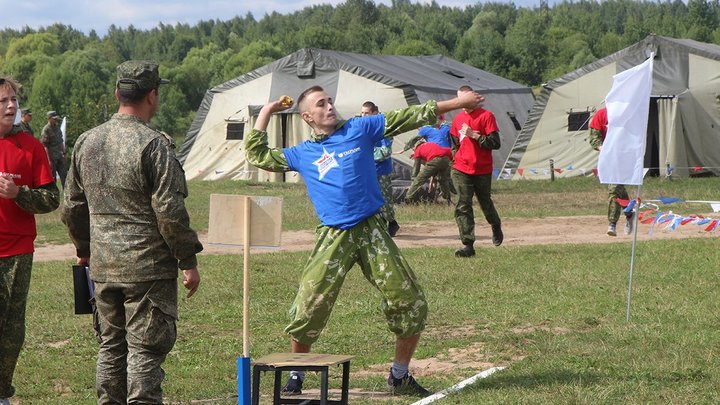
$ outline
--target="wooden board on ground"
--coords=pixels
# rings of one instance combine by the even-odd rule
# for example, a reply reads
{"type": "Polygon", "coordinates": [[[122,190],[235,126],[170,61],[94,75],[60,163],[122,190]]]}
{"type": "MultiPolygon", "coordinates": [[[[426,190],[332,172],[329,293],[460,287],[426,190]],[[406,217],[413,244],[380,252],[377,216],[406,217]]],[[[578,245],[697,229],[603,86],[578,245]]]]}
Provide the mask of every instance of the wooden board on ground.
{"type": "Polygon", "coordinates": [[[217,194],[210,195],[209,213],[208,243],[214,244],[237,245],[243,245],[244,213],[246,197],[250,200],[250,246],[261,247],[271,247],[280,246],[281,239],[282,197],[252,196],[217,194]]]}

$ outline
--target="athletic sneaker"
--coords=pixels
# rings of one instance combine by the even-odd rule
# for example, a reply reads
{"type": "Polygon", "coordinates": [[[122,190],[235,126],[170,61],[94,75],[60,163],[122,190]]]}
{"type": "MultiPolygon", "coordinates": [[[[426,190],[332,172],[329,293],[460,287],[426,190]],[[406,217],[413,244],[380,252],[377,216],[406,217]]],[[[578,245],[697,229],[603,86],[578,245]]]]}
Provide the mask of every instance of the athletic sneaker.
{"type": "Polygon", "coordinates": [[[467,244],[469,245],[464,245],[463,248],[459,249],[455,251],[455,256],[458,257],[471,257],[475,256],[475,251],[472,244],[467,244]]]}
{"type": "Polygon", "coordinates": [[[400,228],[399,224],[394,220],[392,221],[390,221],[388,225],[388,231],[390,235],[390,236],[394,237],[397,233],[400,228]]]}
{"type": "Polygon", "coordinates": [[[302,395],[302,390],[303,381],[296,375],[291,375],[285,386],[282,388],[281,393],[287,395],[302,395]]]}
{"type": "Polygon", "coordinates": [[[495,224],[497,225],[492,225],[492,241],[495,246],[499,246],[502,244],[504,237],[500,224],[495,224]]]}
{"type": "Polygon", "coordinates": [[[387,381],[389,389],[393,395],[406,395],[424,397],[431,395],[431,392],[424,388],[408,373],[403,377],[398,379],[393,376],[391,370],[387,381]]]}
{"type": "Polygon", "coordinates": [[[611,223],[610,223],[608,227],[607,234],[609,236],[617,236],[616,225],[617,224],[611,223]]]}
{"type": "Polygon", "coordinates": [[[630,215],[626,217],[626,222],[624,228],[624,234],[627,235],[631,235],[633,231],[634,221],[634,216],[635,215],[631,214],[630,215]]]}

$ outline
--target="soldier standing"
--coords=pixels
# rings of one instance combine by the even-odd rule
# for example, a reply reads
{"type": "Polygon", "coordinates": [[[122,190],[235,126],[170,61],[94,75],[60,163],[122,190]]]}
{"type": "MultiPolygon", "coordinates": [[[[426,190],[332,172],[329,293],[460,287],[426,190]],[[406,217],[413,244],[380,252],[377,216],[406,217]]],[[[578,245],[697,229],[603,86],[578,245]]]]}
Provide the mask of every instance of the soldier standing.
{"type": "Polygon", "coordinates": [[[184,173],[167,138],[147,125],[158,109],[160,85],[169,82],[159,77],[158,64],[148,61],[127,61],[118,66],[115,95],[119,102],[119,110],[105,123],[82,134],[75,144],[64,202],[63,220],[77,249],[78,263],[87,266],[92,252],[91,278],[95,284],[95,294],[98,317],[95,327],[101,342],[97,360],[96,387],[100,404],[140,403],[147,404],[162,404],[161,382],[165,376],[161,366],[176,341],[176,330],[178,295],[178,268],[183,271],[183,286],[189,290],[188,299],[197,289],[200,282],[196,256],[202,249],[196,233],[189,226],[189,216],[184,204],[188,192],[184,173]]]}
{"type": "Polygon", "coordinates": [[[21,130],[26,132],[34,136],[34,133],[30,125],[30,121],[32,120],[32,114],[31,109],[22,109],[21,112],[21,121],[19,125],[21,130]]]}
{"type": "Polygon", "coordinates": [[[41,141],[45,146],[52,169],[52,174],[54,178],[60,177],[61,183],[64,190],[67,172],[65,147],[62,132],[60,126],[60,117],[56,111],[48,111],[47,116],[48,124],[44,126],[41,135],[41,141]]]}
{"type": "Polygon", "coordinates": [[[59,205],[59,191],[51,174],[48,160],[42,144],[32,136],[13,124],[17,109],[17,101],[16,94],[20,84],[4,77],[0,77],[0,227],[0,309],[0,405],[10,405],[9,399],[15,392],[12,381],[17,361],[25,338],[25,311],[30,282],[36,231],[34,214],[54,211],[59,205]]]}

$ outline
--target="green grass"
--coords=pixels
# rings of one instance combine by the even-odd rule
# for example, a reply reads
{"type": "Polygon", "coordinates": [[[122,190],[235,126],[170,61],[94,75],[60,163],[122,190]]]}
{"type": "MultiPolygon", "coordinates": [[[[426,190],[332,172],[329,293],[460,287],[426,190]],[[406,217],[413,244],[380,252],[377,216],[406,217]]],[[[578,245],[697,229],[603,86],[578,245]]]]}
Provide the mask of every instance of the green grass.
{"type": "MultiPolygon", "coordinates": [[[[431,307],[427,330],[415,357],[463,363],[492,363],[510,367],[454,396],[443,403],[710,403],[720,400],[717,315],[720,305],[714,294],[720,287],[716,266],[720,259],[715,239],[643,242],[638,245],[631,323],[625,322],[629,245],[623,244],[552,246],[527,246],[482,250],[474,260],[455,259],[449,249],[409,249],[404,252],[424,285],[431,307]],[[472,348],[458,357],[452,351],[472,348]]],[[[183,299],[180,307],[179,338],[164,367],[168,375],[164,387],[167,400],[178,403],[215,398],[217,403],[232,403],[235,386],[235,363],[242,352],[241,329],[242,308],[241,279],[242,257],[225,255],[201,257],[203,281],[199,293],[190,300],[183,299]]],[[[97,345],[92,332],[90,316],[72,316],[70,262],[36,263],[28,309],[28,335],[14,380],[23,404],[94,403],[94,358],[97,345]]],[[[393,337],[385,330],[378,297],[356,269],[349,276],[329,324],[314,351],[356,355],[352,363],[352,388],[381,391],[385,371],[393,354],[393,337]],[[377,374],[358,373],[364,370],[380,370],[377,374]]],[[[252,358],[288,349],[288,337],[282,332],[306,253],[257,254],[252,257],[252,358]]],[[[458,369],[420,378],[423,383],[436,391],[476,374],[477,369],[458,369]]],[[[402,398],[389,401],[377,399],[356,400],[352,403],[412,403],[402,398]]],[[[317,387],[317,379],[311,376],[307,385],[317,387]]]]}
{"type": "MultiPolygon", "coordinates": [[[[719,330],[717,326],[720,303],[715,294],[720,285],[717,269],[720,257],[715,238],[638,242],[636,257],[631,322],[625,322],[630,244],[514,246],[480,249],[475,259],[456,259],[449,248],[405,249],[404,254],[420,278],[430,302],[429,324],[414,358],[475,365],[420,377],[422,384],[433,390],[444,389],[494,364],[508,368],[438,403],[462,404],[491,403],[530,404],[561,403],[591,404],[716,403],[720,400],[719,330]]],[[[237,357],[242,354],[242,257],[233,255],[201,256],[201,290],[191,300],[181,299],[177,344],[163,366],[168,375],[163,386],[168,403],[235,403],[237,357]]],[[[71,259],[63,262],[35,262],[28,308],[26,341],[14,379],[21,404],[95,404],[94,374],[97,346],[89,316],[72,316],[71,259]]],[[[379,306],[379,297],[356,268],[350,273],[328,326],[313,351],[352,355],[351,387],[382,392],[395,340],[387,330],[379,306]]],[[[283,332],[299,274],[309,253],[253,254],[251,307],[252,357],[288,350],[288,338],[283,332]]],[[[551,182],[495,182],[495,199],[502,216],[603,215],[605,188],[592,178],[551,182]]],[[[285,229],[306,229],[317,224],[302,188],[295,185],[193,182],[188,203],[195,226],[207,226],[207,203],[210,192],[285,196],[285,229]]],[[[717,179],[709,178],[670,182],[651,178],[642,188],[647,199],[662,195],[698,200],[716,199],[717,179]]],[[[415,218],[452,220],[452,208],[436,207],[399,207],[400,222],[415,218]]],[[[369,397],[350,401],[354,404],[409,404],[413,399],[369,397]]],[[[696,205],[687,204],[672,210],[683,213],[702,210],[696,205]]],[[[263,393],[269,394],[270,374],[263,378],[263,393]]],[[[318,378],[311,374],[306,385],[317,389],[318,378]]],[[[337,387],[339,372],[335,369],[331,385],[337,387]]],[[[52,224],[41,224],[43,234],[52,224]]]]}

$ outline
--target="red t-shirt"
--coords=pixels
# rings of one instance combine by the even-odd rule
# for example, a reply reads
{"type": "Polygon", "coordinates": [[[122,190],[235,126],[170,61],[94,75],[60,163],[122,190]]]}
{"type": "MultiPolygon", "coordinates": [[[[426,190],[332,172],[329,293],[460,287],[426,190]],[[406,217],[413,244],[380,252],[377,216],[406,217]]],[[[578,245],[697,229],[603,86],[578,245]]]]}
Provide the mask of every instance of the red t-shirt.
{"type": "MultiPolygon", "coordinates": [[[[23,132],[0,138],[0,176],[12,178],[17,186],[27,185],[31,189],[54,182],[51,172],[47,155],[43,145],[35,137],[23,132]]],[[[33,252],[36,233],[36,225],[34,215],[22,209],[11,199],[0,198],[0,251],[0,257],[6,257],[33,252]]]]}
{"type": "Polygon", "coordinates": [[[452,152],[450,148],[444,148],[433,142],[424,142],[415,148],[412,158],[415,159],[421,159],[427,162],[429,162],[435,158],[445,156],[452,159],[452,152]]]}
{"type": "Polygon", "coordinates": [[[601,132],[601,139],[603,142],[606,136],[608,127],[607,126],[608,122],[607,111],[605,107],[603,107],[596,112],[589,125],[590,128],[595,129],[601,132]]]}
{"type": "Polygon", "coordinates": [[[480,147],[479,142],[469,137],[460,137],[460,131],[465,122],[470,128],[478,132],[482,135],[488,135],[494,132],[499,132],[495,118],[492,112],[479,108],[468,113],[464,111],[459,112],[453,120],[451,128],[451,134],[457,138],[460,138],[459,149],[455,154],[453,168],[463,173],[470,175],[480,175],[492,173],[493,167],[492,150],[480,147]]]}

